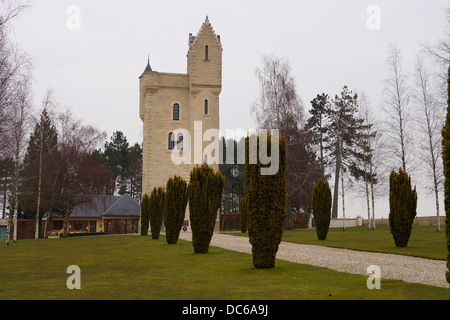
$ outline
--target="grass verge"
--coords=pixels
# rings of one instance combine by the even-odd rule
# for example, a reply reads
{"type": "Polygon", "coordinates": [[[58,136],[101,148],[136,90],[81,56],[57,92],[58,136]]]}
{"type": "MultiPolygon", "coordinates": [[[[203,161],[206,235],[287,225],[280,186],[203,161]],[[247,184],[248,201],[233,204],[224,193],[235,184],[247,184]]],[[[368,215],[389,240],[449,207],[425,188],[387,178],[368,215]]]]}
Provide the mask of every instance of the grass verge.
{"type": "MultiPolygon", "coordinates": [[[[436,226],[426,226],[414,225],[412,230],[410,239],[407,247],[401,248],[396,247],[388,226],[380,226],[375,230],[368,230],[367,226],[347,228],[345,232],[340,228],[330,228],[326,240],[317,240],[316,229],[303,229],[285,230],[283,236],[283,241],[305,244],[319,245],[332,247],[366,251],[379,252],[407,255],[439,260],[447,260],[447,253],[445,231],[436,231],[436,226]]],[[[233,232],[232,235],[248,236],[248,234],[237,233],[233,232]]]]}
{"type": "Polygon", "coordinates": [[[367,277],[342,273],[323,268],[304,265],[277,260],[275,269],[265,270],[257,270],[253,268],[251,255],[211,247],[207,254],[193,254],[192,243],[180,240],[177,245],[167,245],[163,236],[160,240],[153,240],[148,236],[99,236],[95,237],[80,237],[63,239],[21,240],[14,244],[0,246],[0,255],[2,259],[0,278],[0,299],[56,299],[99,300],[130,299],[185,300],[293,300],[366,299],[371,300],[380,299],[389,300],[440,299],[449,300],[450,294],[449,289],[406,283],[402,281],[382,279],[380,290],[369,290],[366,286],[367,277]],[[69,265],[78,265],[81,270],[81,290],[69,290],[66,285],[66,280],[70,276],[66,271],[69,265]]]}

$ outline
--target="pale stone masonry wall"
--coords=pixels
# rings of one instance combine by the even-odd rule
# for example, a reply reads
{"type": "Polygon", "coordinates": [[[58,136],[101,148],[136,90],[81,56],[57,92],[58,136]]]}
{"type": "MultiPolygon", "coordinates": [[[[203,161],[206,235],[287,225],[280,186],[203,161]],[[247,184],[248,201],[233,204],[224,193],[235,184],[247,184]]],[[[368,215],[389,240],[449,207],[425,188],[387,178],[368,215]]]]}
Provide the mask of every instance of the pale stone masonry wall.
{"type": "MultiPolygon", "coordinates": [[[[201,141],[201,153],[196,157],[194,153],[200,151],[194,147],[194,125],[201,120],[201,136],[209,129],[219,130],[219,97],[222,85],[222,47],[220,41],[220,37],[216,35],[207,17],[196,37],[189,35],[189,48],[187,56],[187,74],[164,73],[146,70],[140,78],[140,116],[143,122],[143,194],[150,194],[154,187],[165,187],[167,180],[175,175],[179,175],[188,182],[190,173],[196,159],[203,163],[205,147],[211,144],[211,141],[201,141]],[[173,163],[171,157],[172,151],[168,147],[169,132],[174,132],[179,129],[186,129],[191,137],[184,136],[182,155],[191,145],[191,163],[178,165],[173,163]],[[173,120],[173,104],[178,104],[180,108],[179,115],[179,120],[173,120]],[[205,100],[208,100],[208,113],[205,115],[205,100]],[[206,45],[208,53],[206,58],[205,53],[206,45]]],[[[178,153],[176,133],[174,148],[178,153]]],[[[218,171],[218,164],[214,163],[213,168],[218,171]]],[[[187,220],[189,215],[187,211],[187,220]]]]}

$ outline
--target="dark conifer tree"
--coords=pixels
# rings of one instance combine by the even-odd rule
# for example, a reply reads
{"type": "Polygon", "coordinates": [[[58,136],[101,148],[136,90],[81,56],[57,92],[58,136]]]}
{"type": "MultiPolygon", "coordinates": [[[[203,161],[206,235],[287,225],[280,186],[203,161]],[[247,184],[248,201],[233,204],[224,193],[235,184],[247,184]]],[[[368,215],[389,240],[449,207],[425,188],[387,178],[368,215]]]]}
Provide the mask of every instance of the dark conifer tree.
{"type": "Polygon", "coordinates": [[[221,204],[222,193],[224,186],[224,176],[206,164],[193,168],[190,174],[190,180],[188,188],[188,196],[192,235],[192,242],[195,253],[207,253],[214,230],[216,221],[217,214],[221,204]]]}
{"type": "Polygon", "coordinates": [[[248,137],[246,141],[246,163],[245,167],[246,191],[247,226],[248,228],[249,240],[252,245],[253,264],[255,268],[271,268],[275,267],[275,257],[285,228],[286,218],[287,189],[286,172],[286,153],[284,137],[270,136],[267,137],[267,148],[272,156],[276,154],[275,150],[271,150],[271,139],[279,139],[279,167],[277,172],[272,175],[261,175],[261,169],[267,166],[262,164],[259,155],[259,149],[264,140],[259,137],[251,140],[256,141],[257,157],[256,164],[251,164],[250,160],[253,141],[252,143],[248,137]]]}
{"type": "Polygon", "coordinates": [[[141,226],[140,234],[143,235],[148,235],[149,226],[150,220],[150,198],[148,194],[145,194],[142,199],[141,201],[141,205],[140,214],[141,212],[140,221],[140,228],[141,226]]]}
{"type": "Polygon", "coordinates": [[[331,207],[332,201],[331,190],[327,180],[319,179],[316,185],[314,185],[312,197],[312,207],[317,236],[319,240],[324,240],[326,239],[329,228],[331,216],[331,207]]]}
{"type": "Polygon", "coordinates": [[[390,182],[389,205],[390,205],[389,222],[390,230],[397,247],[406,247],[410,237],[413,222],[416,215],[417,201],[417,197],[416,188],[412,189],[410,176],[400,168],[398,175],[394,169],[391,173],[389,181],[390,182]]]}
{"type": "Polygon", "coordinates": [[[164,219],[166,234],[166,242],[169,244],[176,244],[184,221],[187,203],[187,182],[179,176],[175,176],[169,179],[166,186],[165,197],[164,219]]]}

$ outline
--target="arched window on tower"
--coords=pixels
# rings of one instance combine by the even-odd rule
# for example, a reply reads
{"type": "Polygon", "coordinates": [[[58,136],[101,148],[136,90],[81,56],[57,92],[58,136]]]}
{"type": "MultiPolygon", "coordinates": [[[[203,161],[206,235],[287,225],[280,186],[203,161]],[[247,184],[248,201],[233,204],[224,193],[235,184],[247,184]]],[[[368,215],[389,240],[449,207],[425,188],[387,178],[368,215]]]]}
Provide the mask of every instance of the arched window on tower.
{"type": "Polygon", "coordinates": [[[208,46],[205,46],[205,60],[208,60],[209,58],[209,50],[208,46]]]}
{"type": "Polygon", "coordinates": [[[174,136],[173,132],[170,132],[168,136],[168,146],[169,150],[175,149],[174,148],[174,136]]]}
{"type": "Polygon", "coordinates": [[[204,114],[207,115],[209,111],[208,108],[209,107],[208,100],[205,100],[204,103],[204,114]]]}
{"type": "Polygon", "coordinates": [[[173,120],[179,120],[179,110],[180,112],[179,104],[174,104],[173,107],[173,120]]]}
{"type": "Polygon", "coordinates": [[[177,136],[177,149],[179,150],[183,150],[183,134],[181,133],[180,132],[177,136]]]}

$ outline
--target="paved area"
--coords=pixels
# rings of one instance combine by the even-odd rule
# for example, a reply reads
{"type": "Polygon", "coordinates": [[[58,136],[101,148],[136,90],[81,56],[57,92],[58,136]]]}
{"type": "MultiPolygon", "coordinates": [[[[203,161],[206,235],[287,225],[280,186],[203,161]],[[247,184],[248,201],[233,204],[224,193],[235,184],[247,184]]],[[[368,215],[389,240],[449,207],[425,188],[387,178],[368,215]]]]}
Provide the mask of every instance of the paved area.
{"type": "MultiPolygon", "coordinates": [[[[446,266],[446,261],[443,261],[391,254],[367,252],[313,245],[298,244],[286,242],[282,242],[279,247],[276,258],[292,262],[323,267],[343,272],[371,276],[367,271],[369,266],[375,265],[379,267],[381,278],[394,279],[402,280],[407,282],[418,283],[446,288],[450,288],[445,278],[446,266]]],[[[215,233],[209,245],[251,254],[251,245],[246,237],[235,236],[215,233]]],[[[192,241],[192,233],[180,231],[180,239],[192,241]]]]}

